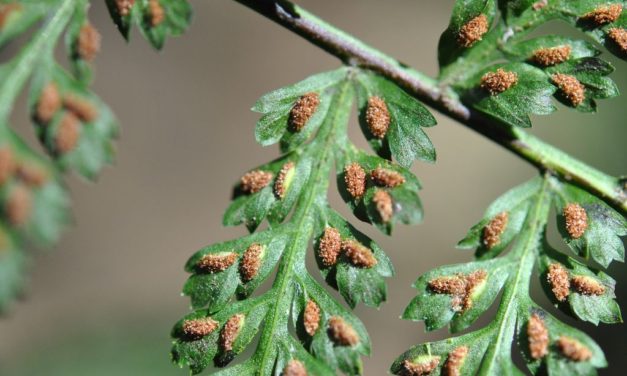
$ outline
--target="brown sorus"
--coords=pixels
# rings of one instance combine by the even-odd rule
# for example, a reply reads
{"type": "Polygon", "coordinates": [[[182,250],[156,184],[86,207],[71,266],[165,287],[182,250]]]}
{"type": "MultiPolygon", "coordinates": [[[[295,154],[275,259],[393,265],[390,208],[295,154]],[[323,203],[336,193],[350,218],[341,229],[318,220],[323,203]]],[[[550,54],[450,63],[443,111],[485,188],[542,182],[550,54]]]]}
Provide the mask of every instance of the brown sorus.
{"type": "Polygon", "coordinates": [[[221,272],[225,270],[231,266],[237,259],[238,255],[233,252],[227,252],[223,253],[216,253],[204,255],[198,262],[197,265],[198,269],[206,272],[213,273],[221,272]]]}
{"type": "Polygon", "coordinates": [[[32,187],[39,187],[43,186],[46,182],[48,177],[46,171],[42,168],[35,164],[31,162],[25,162],[27,163],[22,163],[17,166],[16,174],[19,179],[26,184],[32,187]]]}
{"type": "Polygon", "coordinates": [[[219,323],[210,317],[203,318],[184,321],[182,327],[183,332],[188,338],[195,339],[199,339],[203,337],[208,335],[218,328],[219,323]]]}
{"type": "Polygon", "coordinates": [[[238,336],[243,324],[246,315],[240,313],[232,316],[228,319],[221,331],[219,340],[221,349],[225,352],[233,351],[233,345],[238,336]]]}
{"type": "Polygon", "coordinates": [[[318,305],[312,300],[308,300],[305,307],[303,314],[303,322],[305,330],[310,336],[313,336],[319,328],[320,316],[320,309],[318,305]]]}
{"type": "Polygon", "coordinates": [[[451,295],[451,306],[454,311],[465,311],[473,306],[472,295],[477,287],[485,281],[487,277],[487,271],[480,269],[466,275],[459,273],[453,276],[445,276],[437,277],[429,281],[428,284],[429,289],[439,294],[446,294],[451,295]]]}
{"type": "Polygon", "coordinates": [[[166,15],[164,10],[162,6],[158,0],[150,0],[149,5],[150,24],[153,28],[159,25],[165,20],[166,15]]]}
{"type": "Polygon", "coordinates": [[[332,227],[326,227],[322,236],[320,239],[318,247],[318,254],[322,264],[326,267],[334,266],[337,262],[338,257],[341,251],[341,238],[340,234],[338,230],[332,227]]]}
{"type": "Polygon", "coordinates": [[[17,185],[10,193],[6,203],[6,215],[8,220],[11,225],[17,227],[23,225],[28,222],[32,212],[33,198],[30,189],[23,185],[17,185]]]}
{"type": "Polygon", "coordinates": [[[381,219],[385,223],[389,222],[392,218],[394,213],[393,208],[393,201],[391,195],[387,191],[378,189],[374,194],[372,200],[381,219]]]}
{"type": "Polygon", "coordinates": [[[366,123],[370,131],[376,138],[383,139],[388,131],[390,123],[390,114],[387,106],[384,100],[377,96],[373,96],[368,99],[365,117],[366,123]]]}
{"type": "Polygon", "coordinates": [[[434,356],[422,362],[413,362],[409,360],[404,360],[403,364],[402,376],[425,376],[431,374],[438,366],[440,361],[440,357],[434,356]]]}
{"type": "Polygon", "coordinates": [[[463,47],[467,48],[471,46],[482,39],[483,35],[488,32],[489,26],[488,20],[485,14],[480,14],[472,19],[461,27],[458,33],[457,38],[458,43],[463,47]]]}
{"type": "Polygon", "coordinates": [[[302,362],[298,361],[299,360],[291,359],[287,364],[283,370],[282,376],[307,376],[307,372],[305,367],[302,362]]]}
{"type": "Polygon", "coordinates": [[[256,193],[260,191],[268,185],[271,181],[274,175],[270,172],[259,170],[255,170],[247,173],[240,178],[242,190],[246,193],[256,193]]]}
{"type": "Polygon", "coordinates": [[[570,284],[568,272],[561,264],[557,263],[553,263],[549,265],[547,276],[547,280],[556,299],[561,302],[565,301],[570,293],[570,284]]]}
{"type": "Polygon", "coordinates": [[[264,248],[261,244],[257,243],[252,243],[246,250],[243,255],[240,265],[240,273],[242,278],[245,283],[253,279],[257,274],[261,266],[262,260],[262,256],[264,248]]]}
{"type": "Polygon", "coordinates": [[[459,346],[449,353],[445,364],[443,368],[443,375],[448,376],[461,376],[461,368],[469,351],[468,346],[459,346]]]}
{"type": "Polygon", "coordinates": [[[627,54],[627,30],[619,27],[610,28],[607,33],[608,37],[617,45],[624,54],[627,54]]]}
{"type": "Polygon", "coordinates": [[[2,29],[10,16],[13,12],[18,11],[22,9],[22,7],[19,3],[15,2],[13,3],[12,3],[0,5],[0,29],[2,29]]]}
{"type": "Polygon", "coordinates": [[[533,313],[530,317],[527,324],[527,333],[529,344],[529,352],[532,358],[537,360],[547,355],[549,342],[549,333],[544,321],[537,313],[533,313]]]}
{"type": "Polygon", "coordinates": [[[576,107],[582,103],[585,99],[585,86],[575,77],[571,75],[559,73],[551,75],[551,79],[558,87],[571,104],[572,106],[576,107]]]}
{"type": "Polygon", "coordinates": [[[78,36],[77,45],[77,52],[80,57],[81,58],[88,61],[92,61],[96,56],[100,50],[101,46],[101,36],[97,29],[90,24],[86,22],[81,28],[78,36]]]}
{"type": "Polygon", "coordinates": [[[581,18],[586,21],[591,22],[598,26],[614,22],[620,17],[622,10],[622,4],[611,4],[608,6],[601,6],[590,12],[585,14],[581,18]]]}
{"type": "Polygon", "coordinates": [[[36,117],[38,121],[45,123],[49,122],[53,117],[57,111],[61,108],[62,103],[60,94],[56,86],[53,82],[48,82],[43,88],[39,97],[36,108],[36,117]]]}
{"type": "Polygon", "coordinates": [[[60,121],[55,139],[56,151],[62,154],[68,153],[75,148],[79,141],[81,130],[81,124],[78,118],[73,113],[69,112],[64,114],[60,121]]]}
{"type": "Polygon", "coordinates": [[[75,114],[82,121],[87,123],[92,122],[97,119],[98,115],[98,111],[96,107],[88,100],[72,94],[67,94],[69,95],[64,96],[63,101],[64,107],[75,114]]]}
{"type": "Polygon", "coordinates": [[[571,278],[570,282],[575,291],[581,294],[586,295],[595,295],[597,296],[605,294],[606,289],[604,285],[594,278],[589,276],[576,275],[571,278]]]}
{"type": "Polygon", "coordinates": [[[328,332],[330,337],[335,344],[342,346],[353,346],[359,344],[359,337],[357,333],[351,325],[345,321],[342,317],[336,316],[332,316],[328,322],[328,332]]]}
{"type": "Polygon", "coordinates": [[[116,7],[118,12],[121,16],[125,16],[129,15],[133,6],[135,2],[135,0],[115,0],[116,7]]]}
{"type": "Polygon", "coordinates": [[[539,0],[532,4],[532,8],[534,11],[538,11],[542,9],[548,5],[548,0],[539,0]]]}
{"type": "Polygon", "coordinates": [[[484,283],[487,277],[487,273],[484,269],[480,269],[473,272],[466,276],[466,291],[462,303],[462,311],[465,311],[471,308],[473,303],[472,296],[474,292],[477,287],[484,283]]]}
{"type": "Polygon", "coordinates": [[[405,182],[405,178],[399,173],[395,171],[390,170],[380,167],[376,167],[370,174],[371,178],[375,184],[379,185],[384,187],[391,188],[401,185],[405,182]]]}
{"type": "Polygon", "coordinates": [[[361,198],[365,192],[366,186],[366,174],[364,170],[357,162],[353,162],[345,167],[344,172],[344,178],[347,188],[348,193],[355,199],[361,198]]]}
{"type": "Polygon", "coordinates": [[[585,346],[578,341],[572,338],[565,336],[561,336],[557,341],[557,346],[560,352],[566,357],[572,360],[577,362],[589,360],[592,356],[591,351],[585,346]]]}
{"type": "Polygon", "coordinates": [[[495,72],[488,72],[483,75],[479,86],[490,93],[490,95],[497,95],[507,90],[516,84],[518,80],[518,77],[516,73],[512,71],[507,71],[499,67],[495,72]]]}
{"type": "Polygon", "coordinates": [[[6,146],[2,146],[0,149],[0,186],[4,184],[9,178],[11,178],[15,171],[16,167],[15,159],[12,150],[6,146]]]}
{"type": "Polygon", "coordinates": [[[294,104],[289,114],[288,123],[291,129],[297,132],[302,130],[313,115],[317,109],[320,103],[319,95],[313,91],[300,97],[294,104]]]}
{"type": "Polygon", "coordinates": [[[372,251],[368,248],[360,243],[354,240],[347,240],[342,242],[342,249],[345,253],[350,263],[355,266],[365,268],[371,268],[377,264],[377,260],[374,255],[372,251]]]}
{"type": "Polygon", "coordinates": [[[487,225],[483,228],[482,239],[483,244],[489,249],[500,244],[501,240],[501,236],[504,232],[507,226],[509,218],[508,212],[505,211],[500,213],[493,217],[487,225]]]}
{"type": "Polygon", "coordinates": [[[540,65],[545,66],[551,66],[559,64],[567,60],[570,56],[572,49],[569,45],[554,46],[556,47],[541,48],[534,51],[532,58],[533,61],[540,65]]]}
{"type": "Polygon", "coordinates": [[[580,238],[585,232],[588,226],[587,219],[587,213],[583,207],[576,203],[568,203],[563,209],[563,214],[565,222],[565,226],[568,233],[571,238],[576,239],[580,238]]]}
{"type": "Polygon", "coordinates": [[[287,182],[287,178],[289,173],[293,170],[295,165],[291,160],[283,165],[278,174],[274,184],[274,192],[277,197],[281,199],[285,197],[287,190],[289,182],[287,182]]]}

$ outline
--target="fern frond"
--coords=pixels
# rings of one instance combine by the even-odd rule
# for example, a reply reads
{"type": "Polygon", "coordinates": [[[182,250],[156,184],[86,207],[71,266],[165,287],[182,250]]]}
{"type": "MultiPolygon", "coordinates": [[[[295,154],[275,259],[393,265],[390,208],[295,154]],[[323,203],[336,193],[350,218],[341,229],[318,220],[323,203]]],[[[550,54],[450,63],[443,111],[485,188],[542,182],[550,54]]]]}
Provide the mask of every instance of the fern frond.
{"type": "Polygon", "coordinates": [[[547,372],[551,375],[578,374],[585,375],[596,374],[595,368],[607,366],[603,353],[595,342],[582,332],[563,323],[529,296],[531,279],[537,273],[549,298],[563,311],[579,319],[597,324],[623,322],[614,293],[615,281],[603,272],[588,265],[589,258],[606,268],[612,260],[624,261],[624,247],[619,237],[627,235],[627,220],[599,199],[584,191],[547,174],[533,179],[501,196],[488,209],[484,217],[459,244],[459,248],[476,248],[477,261],[434,269],[418,279],[415,285],[419,292],[402,317],[413,320],[424,320],[428,331],[448,326],[453,333],[467,328],[493,304],[499,292],[503,291],[495,318],[488,326],[458,337],[416,346],[397,359],[392,368],[393,373],[414,375],[411,370],[429,359],[437,358],[434,368],[450,375],[451,359],[457,349],[464,348],[464,358],[454,364],[459,375],[523,374],[513,364],[511,350],[515,341],[532,374],[547,372]],[[552,204],[557,212],[557,221],[565,241],[581,261],[553,249],[546,240],[546,228],[552,204]],[[511,247],[508,253],[502,256],[507,247],[511,247]]]}
{"type": "Polygon", "coordinates": [[[392,264],[377,244],[352,226],[327,203],[327,193],[330,173],[335,165],[339,190],[358,218],[374,224],[388,234],[396,222],[415,223],[421,219],[422,211],[417,197],[418,181],[406,168],[415,159],[433,160],[435,156],[432,145],[420,127],[435,125],[434,119],[422,105],[393,84],[372,73],[353,68],[342,68],[335,71],[315,75],[297,84],[266,94],[252,108],[263,114],[257,125],[256,138],[263,145],[279,143],[284,155],[247,173],[235,187],[235,199],[223,218],[226,225],[244,224],[253,232],[266,218],[270,228],[242,238],[203,248],[188,261],[186,270],[192,274],[184,289],[196,311],[182,319],[174,328],[173,359],[179,366],[189,366],[194,374],[213,364],[222,367],[245,349],[260,329],[260,341],[252,357],[243,363],[223,370],[217,375],[244,374],[279,374],[293,367],[303,367],[312,375],[334,374],[336,368],[348,374],[360,374],[362,370],[360,356],[370,354],[370,342],[364,326],[356,316],[337,302],[311,276],[305,266],[305,258],[311,241],[324,279],[339,291],[351,308],[362,302],[369,306],[379,306],[386,298],[385,278],[393,274],[392,264]],[[355,95],[358,103],[362,128],[376,151],[388,158],[370,155],[354,146],[347,137],[347,122],[355,95]],[[252,298],[253,294],[278,265],[277,275],[271,289],[252,298]],[[225,344],[225,339],[232,330],[234,319],[237,323],[234,342],[225,344]],[[207,330],[199,332],[193,330],[198,324],[207,330]],[[417,136],[408,139],[407,133],[417,136]]]}
{"type": "Polygon", "coordinates": [[[583,112],[596,112],[596,100],[618,96],[618,88],[608,76],[614,69],[611,64],[597,56],[601,53],[592,43],[582,40],[552,35],[529,38],[529,34],[538,27],[552,20],[561,20],[579,29],[622,59],[627,56],[623,39],[618,36],[627,33],[627,16],[623,10],[627,4],[623,1],[581,1],[549,0],[531,1],[459,0],[455,4],[449,26],[442,36],[439,43],[440,81],[455,90],[463,102],[488,115],[514,126],[531,127],[530,115],[548,115],[556,109],[551,100],[551,95],[565,105],[583,112]],[[500,70],[511,75],[512,83],[495,91],[486,87],[486,79],[500,70]]]}

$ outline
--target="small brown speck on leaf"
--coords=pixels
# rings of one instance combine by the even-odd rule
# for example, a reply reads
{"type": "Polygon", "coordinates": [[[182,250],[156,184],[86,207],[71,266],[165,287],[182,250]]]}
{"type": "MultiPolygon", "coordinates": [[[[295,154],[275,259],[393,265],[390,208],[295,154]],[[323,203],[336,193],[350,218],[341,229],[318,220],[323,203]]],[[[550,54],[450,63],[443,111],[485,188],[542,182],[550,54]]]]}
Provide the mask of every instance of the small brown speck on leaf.
{"type": "Polygon", "coordinates": [[[243,325],[245,318],[245,314],[235,314],[228,319],[221,331],[219,340],[221,349],[225,352],[233,351],[233,345],[238,336],[241,329],[243,325]]]}
{"type": "Polygon", "coordinates": [[[62,104],[62,100],[56,85],[52,82],[48,82],[43,88],[38,100],[35,113],[37,120],[44,123],[48,123],[53,117],[57,111],[61,108],[62,104]]]}
{"type": "Polygon", "coordinates": [[[8,179],[12,177],[15,171],[16,167],[15,158],[11,149],[7,146],[0,146],[0,186],[2,186],[8,179]]]}
{"type": "Polygon", "coordinates": [[[384,100],[377,96],[373,96],[368,99],[365,117],[368,128],[375,137],[379,139],[383,139],[388,131],[390,123],[390,114],[387,106],[384,100]]]}
{"type": "Polygon", "coordinates": [[[624,54],[627,54],[627,30],[619,27],[609,29],[607,34],[610,39],[617,45],[624,54]]]}
{"type": "Polygon", "coordinates": [[[87,22],[86,24],[81,27],[78,37],[77,44],[77,50],[79,57],[87,61],[92,61],[96,56],[100,50],[101,46],[101,36],[97,29],[87,22]]]}
{"type": "Polygon", "coordinates": [[[585,346],[578,341],[572,338],[565,336],[561,336],[557,341],[557,346],[560,352],[566,357],[572,360],[577,362],[589,360],[592,356],[591,351],[585,346]]]}
{"type": "Polygon", "coordinates": [[[30,218],[32,211],[33,199],[31,191],[25,185],[18,185],[10,193],[6,203],[6,214],[8,221],[12,226],[17,227],[21,226],[27,223],[30,218]]]}
{"type": "Polygon", "coordinates": [[[46,171],[32,162],[28,162],[17,165],[16,175],[19,179],[26,184],[31,187],[39,187],[43,186],[46,182],[48,177],[46,171]]]}
{"type": "Polygon", "coordinates": [[[374,183],[380,186],[391,188],[401,185],[405,182],[405,178],[399,173],[395,171],[390,170],[380,167],[378,167],[372,171],[370,175],[374,183]]]}
{"type": "Polygon", "coordinates": [[[219,323],[210,317],[203,318],[183,321],[182,329],[185,336],[191,339],[199,339],[203,337],[208,335],[218,328],[219,323]]]}
{"type": "Polygon", "coordinates": [[[261,266],[264,247],[258,243],[253,243],[248,247],[243,256],[240,265],[240,273],[242,278],[245,283],[253,279],[257,274],[261,266]]]}
{"type": "Polygon", "coordinates": [[[460,28],[457,37],[458,44],[466,48],[470,47],[478,41],[482,40],[483,35],[488,32],[489,26],[488,20],[485,14],[480,14],[472,19],[460,28]]]}
{"type": "Polygon", "coordinates": [[[413,362],[409,360],[404,360],[403,364],[402,375],[405,376],[426,376],[432,373],[438,366],[440,361],[440,357],[436,356],[431,357],[431,358],[421,362],[413,362]]]}
{"type": "Polygon", "coordinates": [[[292,130],[298,132],[302,130],[314,114],[320,103],[319,95],[313,91],[300,97],[294,104],[289,114],[288,124],[292,130]]]}
{"type": "Polygon", "coordinates": [[[553,263],[549,265],[547,276],[547,280],[556,299],[561,302],[565,301],[570,293],[570,285],[568,272],[561,264],[557,263],[553,263]]]}
{"type": "Polygon", "coordinates": [[[570,56],[572,49],[569,45],[562,45],[548,48],[541,48],[533,52],[532,60],[538,64],[544,66],[551,66],[559,64],[567,60],[570,56]]]}
{"type": "Polygon", "coordinates": [[[582,103],[585,99],[585,86],[575,77],[571,75],[559,73],[551,75],[551,80],[555,83],[564,95],[572,105],[572,106],[576,107],[582,103]]]}
{"type": "Polygon", "coordinates": [[[487,225],[483,228],[482,239],[483,244],[489,249],[500,244],[501,240],[501,236],[506,229],[508,223],[509,217],[508,212],[505,211],[500,213],[493,217],[487,225]]]}
{"type": "Polygon", "coordinates": [[[351,325],[345,321],[342,317],[338,316],[332,316],[328,322],[328,333],[333,342],[337,345],[342,346],[353,346],[359,344],[359,337],[357,333],[351,325]]]}
{"type": "Polygon", "coordinates": [[[358,163],[354,162],[345,167],[344,172],[344,178],[347,188],[348,192],[353,198],[357,199],[362,197],[365,192],[366,186],[366,174],[363,168],[358,164],[358,163]]]}
{"type": "Polygon", "coordinates": [[[451,276],[442,276],[434,278],[428,282],[428,288],[438,294],[444,294],[451,295],[451,306],[454,311],[465,311],[471,308],[473,303],[472,296],[478,286],[485,282],[487,278],[487,272],[481,268],[466,275],[461,273],[451,276]]]}
{"type": "Polygon", "coordinates": [[[74,113],[78,118],[84,122],[90,123],[97,119],[98,115],[98,110],[91,102],[86,99],[77,96],[72,94],[67,94],[63,99],[63,103],[66,109],[74,113]]]}
{"type": "Polygon", "coordinates": [[[73,150],[77,145],[80,137],[81,129],[81,124],[78,118],[71,112],[64,114],[60,122],[55,139],[56,150],[61,154],[67,153],[73,150]]]}
{"type": "Polygon", "coordinates": [[[132,8],[135,2],[135,0],[115,0],[115,2],[118,14],[122,16],[126,16],[130,14],[132,8]]]}
{"type": "Polygon", "coordinates": [[[297,360],[293,359],[288,362],[283,371],[282,376],[307,376],[307,372],[305,367],[303,363],[297,360]]]}
{"type": "Polygon", "coordinates": [[[156,27],[162,23],[165,19],[165,12],[162,6],[158,0],[149,0],[149,6],[150,24],[152,27],[156,27]]]}
{"type": "Polygon", "coordinates": [[[518,76],[515,72],[511,71],[506,71],[502,68],[498,68],[495,72],[488,72],[483,75],[481,79],[480,85],[483,89],[487,91],[494,96],[499,94],[507,90],[513,86],[518,82],[518,76]]]}
{"type": "Polygon", "coordinates": [[[280,199],[284,198],[288,188],[289,188],[289,183],[287,180],[288,175],[293,171],[295,165],[291,160],[283,165],[278,174],[274,184],[274,192],[276,196],[280,199]]]}
{"type": "Polygon", "coordinates": [[[565,226],[568,233],[571,238],[577,239],[583,236],[588,226],[587,219],[587,213],[583,207],[576,203],[568,203],[563,209],[563,214],[565,222],[565,226]]]}
{"type": "Polygon", "coordinates": [[[527,326],[527,334],[529,342],[529,351],[532,358],[537,360],[547,355],[549,342],[549,333],[544,321],[537,313],[533,313],[530,317],[527,326]]]}
{"type": "Polygon", "coordinates": [[[350,263],[355,266],[363,268],[370,268],[376,265],[378,262],[373,253],[369,248],[354,240],[347,240],[342,242],[342,249],[345,253],[350,263]]]}
{"type": "Polygon", "coordinates": [[[244,192],[253,194],[259,192],[269,184],[273,178],[273,174],[270,172],[259,170],[255,170],[249,172],[242,176],[241,180],[241,187],[244,192]]]}
{"type": "Polygon", "coordinates": [[[532,8],[535,12],[536,11],[543,9],[547,4],[548,6],[548,1],[546,0],[539,0],[532,4],[532,8]]]}
{"type": "Polygon", "coordinates": [[[303,314],[303,321],[305,330],[311,337],[315,334],[319,327],[320,319],[320,309],[318,305],[312,300],[308,300],[305,307],[303,314]]]}
{"type": "Polygon", "coordinates": [[[584,21],[591,22],[598,26],[604,25],[616,21],[620,16],[622,12],[622,4],[611,4],[608,6],[601,6],[594,10],[588,13],[581,17],[584,21]]]}
{"type": "Polygon", "coordinates": [[[462,311],[466,311],[472,307],[473,303],[472,296],[476,289],[487,280],[487,273],[484,269],[480,269],[473,272],[466,276],[466,292],[463,299],[462,304],[462,311]]]}
{"type": "Polygon", "coordinates": [[[212,253],[205,255],[201,258],[197,264],[198,269],[210,273],[214,273],[221,272],[225,270],[235,263],[238,257],[237,253],[231,252],[226,252],[222,253],[212,253]]]}
{"type": "Polygon", "coordinates": [[[334,266],[337,262],[338,257],[341,251],[341,246],[342,246],[340,234],[338,230],[332,227],[326,227],[322,236],[320,239],[318,247],[318,254],[322,264],[326,267],[334,266]]]}
{"type": "Polygon", "coordinates": [[[468,346],[459,346],[452,351],[448,356],[445,364],[443,368],[443,376],[461,376],[461,368],[469,351],[468,346]]]}
{"type": "Polygon", "coordinates": [[[394,213],[393,208],[393,201],[391,195],[387,191],[378,189],[374,194],[372,200],[375,205],[377,212],[381,218],[382,222],[387,223],[392,219],[394,213]]]}
{"type": "Polygon", "coordinates": [[[570,282],[575,291],[581,294],[586,295],[592,295],[599,296],[604,294],[606,290],[605,286],[593,277],[588,276],[576,275],[571,278],[570,282]]]}
{"type": "Polygon", "coordinates": [[[2,29],[13,12],[22,10],[22,6],[18,3],[16,2],[12,2],[14,3],[11,3],[0,5],[0,29],[2,29]]]}

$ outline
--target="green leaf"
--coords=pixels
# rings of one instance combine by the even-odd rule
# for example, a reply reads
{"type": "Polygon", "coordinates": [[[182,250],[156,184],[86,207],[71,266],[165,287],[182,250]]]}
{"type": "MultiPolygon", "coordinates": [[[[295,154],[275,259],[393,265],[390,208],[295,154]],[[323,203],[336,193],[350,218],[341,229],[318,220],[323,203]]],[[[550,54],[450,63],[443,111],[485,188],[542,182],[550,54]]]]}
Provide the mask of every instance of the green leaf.
{"type": "Polygon", "coordinates": [[[545,254],[541,256],[539,264],[539,274],[540,280],[547,295],[557,306],[565,312],[576,317],[581,320],[590,322],[596,325],[600,322],[611,324],[616,323],[621,323],[622,319],[619,305],[615,300],[615,281],[606,274],[601,271],[591,268],[586,265],[556,251],[547,244],[545,244],[544,249],[545,254]],[[566,302],[560,302],[552,291],[552,287],[549,282],[548,275],[549,266],[558,264],[566,269],[570,277],[576,276],[589,278],[603,287],[604,293],[600,295],[596,295],[583,293],[571,287],[567,301],[568,307],[566,307],[566,302]]]}
{"type": "Polygon", "coordinates": [[[9,303],[20,292],[25,281],[25,270],[27,262],[26,257],[23,251],[19,249],[13,236],[7,228],[0,224],[0,314],[7,310],[9,303]]]}
{"type": "Polygon", "coordinates": [[[627,235],[627,220],[621,215],[598,198],[570,184],[561,184],[556,182],[555,184],[558,227],[564,240],[573,251],[580,256],[586,258],[590,257],[605,268],[614,260],[623,262],[625,257],[624,245],[620,237],[627,235]],[[582,236],[576,239],[571,237],[565,226],[564,209],[568,204],[578,204],[584,209],[587,215],[587,227],[582,236]]]}
{"type": "MultiPolygon", "coordinates": [[[[438,46],[438,61],[441,68],[450,64],[462,56],[466,55],[469,49],[460,45],[458,41],[458,35],[463,26],[476,17],[485,14],[488,25],[492,24],[496,14],[496,2],[493,0],[456,0],[454,6],[449,24],[447,28],[443,33],[440,38],[438,46]]],[[[487,42],[478,40],[473,46],[477,46],[487,42]]]]}
{"type": "Polygon", "coordinates": [[[482,71],[471,81],[476,84],[471,90],[467,91],[463,101],[471,104],[477,109],[508,124],[520,127],[531,127],[531,121],[528,115],[546,115],[551,113],[556,109],[551,102],[551,96],[556,89],[547,80],[546,75],[540,70],[526,64],[516,63],[494,65],[482,71]],[[479,87],[482,76],[489,72],[494,72],[500,68],[508,72],[515,72],[518,82],[508,89],[496,95],[491,95],[486,90],[479,87]]]}
{"type": "Polygon", "coordinates": [[[362,130],[377,153],[384,157],[388,157],[388,149],[390,154],[401,166],[409,168],[415,159],[431,162],[435,161],[436,154],[433,145],[421,127],[429,127],[435,125],[436,121],[427,109],[418,101],[395,84],[380,76],[372,73],[361,72],[356,78],[360,119],[362,130]],[[385,141],[374,137],[368,129],[365,118],[368,100],[372,97],[378,97],[384,100],[389,112],[390,120],[389,128],[385,141]]]}

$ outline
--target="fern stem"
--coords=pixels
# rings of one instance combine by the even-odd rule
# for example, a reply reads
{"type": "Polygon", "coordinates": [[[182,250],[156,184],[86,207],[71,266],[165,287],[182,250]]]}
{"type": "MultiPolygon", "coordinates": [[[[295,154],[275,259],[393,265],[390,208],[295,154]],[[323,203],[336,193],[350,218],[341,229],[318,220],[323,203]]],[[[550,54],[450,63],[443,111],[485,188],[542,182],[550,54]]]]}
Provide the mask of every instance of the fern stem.
{"type": "Polygon", "coordinates": [[[245,6],[272,20],[340,59],[346,64],[374,70],[404,88],[415,97],[429,105],[441,113],[457,121],[511,151],[540,169],[557,175],[576,184],[594,194],[599,196],[623,214],[627,214],[627,189],[619,179],[606,174],[572,157],[558,149],[527,133],[521,129],[485,116],[464,105],[450,88],[439,85],[437,81],[405,65],[393,58],[322,20],[300,7],[284,0],[234,0],[245,6]]]}
{"type": "Polygon", "coordinates": [[[63,0],[58,7],[45,26],[38,32],[36,36],[21,52],[14,60],[9,63],[12,69],[10,74],[0,84],[0,128],[6,128],[7,121],[14,103],[38,62],[41,57],[52,49],[71,17],[76,6],[77,0],[63,0]]]}

